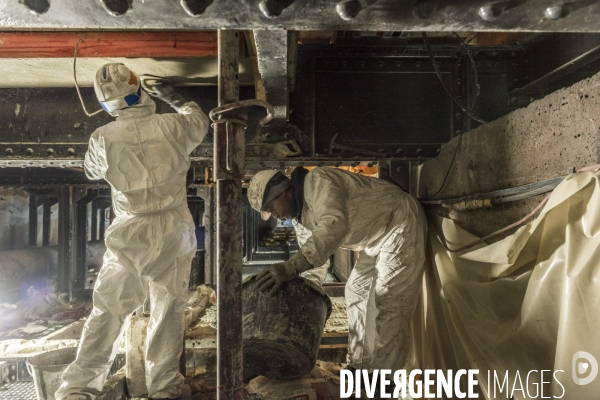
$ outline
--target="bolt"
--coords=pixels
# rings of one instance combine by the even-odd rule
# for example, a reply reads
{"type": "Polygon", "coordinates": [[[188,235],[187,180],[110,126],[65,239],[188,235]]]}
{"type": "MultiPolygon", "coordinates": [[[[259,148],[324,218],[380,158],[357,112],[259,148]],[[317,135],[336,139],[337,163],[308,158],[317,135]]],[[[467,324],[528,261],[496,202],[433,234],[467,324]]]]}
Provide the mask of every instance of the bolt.
{"type": "Polygon", "coordinates": [[[402,167],[397,167],[396,170],[396,172],[401,172],[402,171],[402,167]]]}
{"type": "Polygon", "coordinates": [[[384,66],[384,62],[383,61],[379,61],[378,63],[378,67],[380,67],[380,68],[384,66]]]}
{"type": "Polygon", "coordinates": [[[402,148],[398,148],[396,151],[396,154],[402,154],[404,150],[402,148]]]}
{"type": "Polygon", "coordinates": [[[458,86],[460,86],[462,82],[463,81],[459,78],[456,78],[455,80],[455,84],[458,86]]]}
{"type": "Polygon", "coordinates": [[[33,155],[34,151],[32,148],[27,148],[25,152],[27,156],[29,156],[33,155]]]}
{"type": "Polygon", "coordinates": [[[456,119],[461,119],[462,115],[462,113],[456,113],[455,116],[456,119]]]}
{"type": "Polygon", "coordinates": [[[343,61],[341,62],[342,66],[346,67],[347,65],[347,61],[343,61]]]}
{"type": "Polygon", "coordinates": [[[350,0],[348,1],[343,1],[336,4],[336,11],[341,18],[346,21],[354,19],[360,12],[363,8],[361,4],[358,0],[350,0]]]}
{"type": "Polygon", "coordinates": [[[8,155],[12,155],[13,153],[13,152],[12,148],[6,148],[5,153],[8,155]]]}
{"type": "Polygon", "coordinates": [[[52,156],[54,154],[54,150],[52,148],[48,148],[47,150],[47,154],[48,156],[52,156]]]}
{"type": "Polygon", "coordinates": [[[397,61],[395,65],[398,67],[401,67],[402,66],[402,62],[401,61],[397,61]]]}
{"type": "Polygon", "coordinates": [[[504,11],[505,5],[502,1],[497,3],[493,3],[487,4],[479,8],[478,14],[483,20],[488,21],[492,21],[495,19],[504,11]]]}
{"type": "Polygon", "coordinates": [[[420,148],[419,147],[416,151],[416,155],[419,156],[422,154],[423,150],[420,148]]]}
{"type": "Polygon", "coordinates": [[[364,67],[365,66],[365,62],[364,61],[360,61],[359,64],[360,67],[364,67]]]}
{"type": "Polygon", "coordinates": [[[546,8],[544,14],[546,18],[553,20],[557,20],[564,17],[568,14],[569,11],[563,2],[555,5],[546,8]]]}
{"type": "Polygon", "coordinates": [[[421,62],[417,61],[415,64],[416,67],[420,67],[421,66],[421,62]]]}
{"type": "Polygon", "coordinates": [[[73,156],[75,153],[75,149],[71,148],[68,148],[67,150],[67,154],[71,156],[73,156]]]}

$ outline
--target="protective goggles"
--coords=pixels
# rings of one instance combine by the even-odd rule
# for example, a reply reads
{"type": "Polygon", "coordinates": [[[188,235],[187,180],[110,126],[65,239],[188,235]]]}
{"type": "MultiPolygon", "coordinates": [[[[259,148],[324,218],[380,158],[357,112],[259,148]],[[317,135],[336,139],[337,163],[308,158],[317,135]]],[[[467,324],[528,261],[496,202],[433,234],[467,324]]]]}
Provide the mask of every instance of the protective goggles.
{"type": "Polygon", "coordinates": [[[137,103],[140,99],[141,95],[141,86],[139,86],[137,92],[115,98],[110,100],[104,101],[99,101],[102,108],[106,111],[110,113],[133,105],[137,103]]]}

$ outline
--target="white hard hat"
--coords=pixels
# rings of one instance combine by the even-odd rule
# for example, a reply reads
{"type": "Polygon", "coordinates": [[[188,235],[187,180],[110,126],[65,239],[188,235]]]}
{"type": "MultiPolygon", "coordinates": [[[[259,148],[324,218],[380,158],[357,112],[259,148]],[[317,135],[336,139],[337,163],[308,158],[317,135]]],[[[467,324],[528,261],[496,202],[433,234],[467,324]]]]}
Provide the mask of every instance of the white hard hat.
{"type": "Polygon", "coordinates": [[[129,107],[135,104],[139,101],[141,94],[141,89],[140,80],[137,74],[121,63],[110,63],[104,65],[97,71],[94,83],[94,87],[96,95],[103,109],[110,113],[129,107]]]}
{"type": "Polygon", "coordinates": [[[262,220],[268,220],[270,217],[270,213],[262,210],[264,195],[269,182],[279,171],[274,170],[264,170],[266,171],[261,171],[254,175],[249,185],[247,192],[248,199],[250,204],[253,209],[260,212],[262,220]]]}

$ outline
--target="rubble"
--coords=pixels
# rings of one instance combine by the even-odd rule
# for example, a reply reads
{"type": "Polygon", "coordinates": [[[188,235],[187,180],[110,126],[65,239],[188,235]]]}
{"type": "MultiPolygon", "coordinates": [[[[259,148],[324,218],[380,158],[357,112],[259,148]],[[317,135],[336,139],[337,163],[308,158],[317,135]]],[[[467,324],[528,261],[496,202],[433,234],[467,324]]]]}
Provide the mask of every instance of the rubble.
{"type": "Polygon", "coordinates": [[[91,302],[78,304],[69,301],[67,293],[57,293],[54,280],[47,279],[43,288],[29,287],[26,293],[28,298],[14,304],[0,303],[0,340],[13,339],[34,339],[44,336],[61,327],[69,324],[86,316],[91,310],[92,306],[91,302]]]}

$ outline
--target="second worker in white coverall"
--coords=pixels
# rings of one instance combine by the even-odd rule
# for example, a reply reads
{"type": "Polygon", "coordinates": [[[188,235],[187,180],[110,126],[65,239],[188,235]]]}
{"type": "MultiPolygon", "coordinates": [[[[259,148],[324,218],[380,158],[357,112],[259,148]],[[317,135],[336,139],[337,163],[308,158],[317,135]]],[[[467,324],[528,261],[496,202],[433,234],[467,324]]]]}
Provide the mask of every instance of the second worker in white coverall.
{"type": "Polygon", "coordinates": [[[120,344],[120,337],[131,315],[144,304],[147,297],[150,301],[150,315],[145,346],[145,372],[149,399],[189,399],[189,386],[182,395],[183,376],[179,371],[179,360],[183,349],[184,317],[191,263],[196,250],[195,228],[187,203],[186,175],[190,166],[190,152],[204,140],[208,127],[208,119],[195,102],[186,102],[169,85],[155,86],[157,96],[173,106],[178,113],[156,115],[154,102],[143,90],[138,76],[122,64],[106,64],[97,72],[94,89],[102,107],[118,119],[97,129],[91,136],[84,163],[86,175],[93,180],[104,179],[110,184],[115,218],[105,234],[107,250],[93,291],[93,309],[84,327],[75,361],[64,371],[62,384],[55,396],[57,400],[94,400],[101,390],[120,344]]]}
{"type": "Polygon", "coordinates": [[[261,171],[254,176],[248,188],[249,204],[265,218],[292,219],[301,248],[289,261],[272,265],[257,277],[261,291],[276,291],[282,283],[300,274],[312,273],[307,279],[323,279],[329,258],[339,247],[359,252],[359,257],[346,284],[345,292],[349,329],[348,366],[358,369],[403,369],[408,355],[409,343],[409,328],[420,291],[425,260],[426,218],[418,201],[393,184],[380,179],[367,177],[334,168],[316,168],[309,172],[303,168],[296,168],[289,179],[279,171],[261,171]]]}

